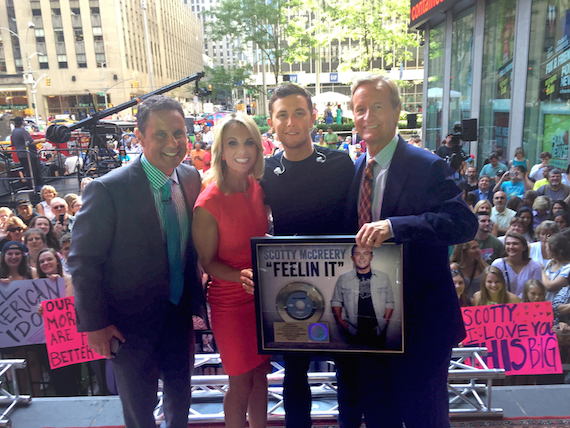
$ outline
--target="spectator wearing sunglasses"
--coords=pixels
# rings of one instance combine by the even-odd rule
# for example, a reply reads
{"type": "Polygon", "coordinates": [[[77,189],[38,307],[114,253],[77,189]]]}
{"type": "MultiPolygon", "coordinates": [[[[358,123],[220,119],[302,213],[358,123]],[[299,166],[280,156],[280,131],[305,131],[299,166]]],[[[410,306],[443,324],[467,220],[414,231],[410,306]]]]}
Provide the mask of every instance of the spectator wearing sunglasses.
{"type": "Polygon", "coordinates": [[[64,234],[71,233],[75,219],[75,217],[71,215],[68,215],[68,205],[66,201],[61,198],[57,197],[52,199],[51,204],[51,209],[55,216],[51,221],[54,226],[55,231],[58,239],[64,234]]]}
{"type": "Polygon", "coordinates": [[[15,216],[9,218],[6,222],[6,235],[4,239],[0,241],[0,248],[6,243],[10,241],[23,242],[23,237],[24,233],[27,228],[21,219],[15,216]]]}

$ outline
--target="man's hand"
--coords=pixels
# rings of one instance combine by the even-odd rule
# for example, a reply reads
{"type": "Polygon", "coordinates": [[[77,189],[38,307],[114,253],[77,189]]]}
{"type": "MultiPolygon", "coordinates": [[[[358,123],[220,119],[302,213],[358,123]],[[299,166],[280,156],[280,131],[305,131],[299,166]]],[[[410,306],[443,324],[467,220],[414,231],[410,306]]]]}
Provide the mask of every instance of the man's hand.
{"type": "Polygon", "coordinates": [[[392,234],[388,220],[380,220],[380,221],[364,224],[357,234],[356,237],[356,243],[358,246],[362,246],[370,248],[375,247],[380,247],[384,241],[392,238],[392,234]]]}
{"type": "Polygon", "coordinates": [[[97,353],[109,359],[112,358],[111,354],[110,343],[111,339],[115,337],[123,343],[125,342],[125,339],[121,332],[113,325],[110,325],[106,327],[97,331],[87,332],[88,341],[88,345],[97,353]]]}
{"type": "Polygon", "coordinates": [[[240,271],[240,280],[245,291],[249,294],[254,294],[254,289],[253,274],[252,269],[245,269],[240,271]]]}

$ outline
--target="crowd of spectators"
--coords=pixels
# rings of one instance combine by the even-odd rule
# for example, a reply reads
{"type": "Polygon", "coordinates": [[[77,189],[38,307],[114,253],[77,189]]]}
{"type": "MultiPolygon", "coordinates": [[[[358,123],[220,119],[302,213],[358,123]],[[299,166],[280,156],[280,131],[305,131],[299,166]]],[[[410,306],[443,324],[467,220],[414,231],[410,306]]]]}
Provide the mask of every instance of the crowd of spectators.
{"type": "Polygon", "coordinates": [[[554,321],[553,330],[557,333],[563,363],[570,363],[570,279],[570,213],[568,207],[570,196],[569,176],[570,168],[565,171],[550,165],[551,153],[545,152],[540,155],[540,163],[532,167],[527,174],[529,163],[521,147],[515,150],[515,158],[502,164],[500,155],[494,152],[489,155],[488,161],[477,175],[475,166],[469,166],[463,179],[458,183],[463,191],[464,198],[478,218],[479,226],[475,240],[456,245],[450,257],[450,266],[458,297],[461,306],[541,301],[551,301],[554,311],[554,321]]]}
{"type": "MultiPolygon", "coordinates": [[[[81,197],[76,194],[68,194],[61,199],[53,186],[45,185],[41,190],[41,202],[35,207],[26,199],[16,200],[16,210],[0,206],[0,281],[4,284],[16,281],[40,278],[55,280],[60,277],[64,279],[66,296],[73,296],[73,284],[67,268],[67,258],[69,254],[74,217],[81,208],[81,197]]],[[[77,365],[50,371],[48,360],[46,345],[38,344],[1,349],[2,358],[24,358],[28,361],[26,369],[17,371],[21,391],[30,392],[35,396],[48,395],[73,396],[87,393],[88,381],[82,382],[85,373],[96,373],[101,371],[93,368],[102,364],[100,362],[90,363],[88,369],[83,365],[77,365]]],[[[107,392],[103,376],[97,376],[97,392],[107,392]]],[[[41,305],[37,310],[41,315],[41,305]]]]}

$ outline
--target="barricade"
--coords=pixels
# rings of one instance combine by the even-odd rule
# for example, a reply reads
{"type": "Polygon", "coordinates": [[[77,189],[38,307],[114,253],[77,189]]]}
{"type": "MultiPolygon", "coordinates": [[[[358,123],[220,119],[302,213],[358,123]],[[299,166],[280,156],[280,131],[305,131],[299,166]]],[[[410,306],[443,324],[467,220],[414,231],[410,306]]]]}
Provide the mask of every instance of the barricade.
{"type": "Polygon", "coordinates": [[[17,405],[29,405],[31,402],[31,396],[27,395],[20,395],[16,373],[16,369],[22,369],[26,367],[26,361],[23,359],[7,359],[3,360],[0,360],[0,405],[3,407],[7,405],[7,407],[0,416],[0,428],[11,428],[11,423],[8,417],[17,405]],[[11,384],[13,392],[12,394],[5,388],[5,384],[11,384]]]}
{"type": "MultiPolygon", "coordinates": [[[[454,348],[448,376],[448,388],[451,417],[502,417],[503,409],[492,407],[492,392],[493,380],[505,379],[505,369],[489,369],[483,358],[487,353],[487,348],[454,348]]],[[[192,405],[189,416],[189,423],[210,422],[222,422],[224,417],[221,403],[228,387],[228,375],[194,375],[192,379],[192,405]]],[[[336,375],[334,371],[309,373],[308,377],[314,402],[323,401],[328,409],[311,412],[312,417],[335,419],[338,415],[336,384],[336,375]]],[[[271,362],[276,371],[268,375],[269,392],[268,420],[283,420],[283,388],[284,368],[277,363],[271,362]]],[[[221,364],[219,354],[196,354],[195,368],[221,364]]],[[[159,391],[159,403],[155,411],[155,418],[159,421],[163,421],[162,402],[162,393],[159,391]]]]}

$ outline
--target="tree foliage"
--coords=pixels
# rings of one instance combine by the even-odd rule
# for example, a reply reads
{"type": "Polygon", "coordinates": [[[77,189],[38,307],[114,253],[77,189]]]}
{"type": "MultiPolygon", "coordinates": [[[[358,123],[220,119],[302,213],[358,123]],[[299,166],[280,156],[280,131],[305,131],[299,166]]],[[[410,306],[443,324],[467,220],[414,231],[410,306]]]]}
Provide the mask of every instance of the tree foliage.
{"type": "Polygon", "coordinates": [[[405,46],[418,46],[417,34],[408,32],[409,20],[409,0],[223,0],[218,6],[205,13],[210,17],[206,24],[206,34],[214,41],[221,40],[224,36],[238,40],[242,50],[259,48],[267,60],[278,83],[283,63],[299,63],[318,56],[319,47],[327,46],[335,41],[352,40],[350,49],[344,46],[338,56],[340,64],[339,70],[362,70],[373,71],[374,61],[383,58],[386,65],[398,66],[404,59],[411,59],[413,53],[406,51],[405,46]]]}
{"type": "Polygon", "coordinates": [[[205,13],[210,17],[206,26],[207,35],[213,40],[220,40],[225,36],[239,40],[243,51],[252,46],[260,49],[268,62],[277,82],[281,71],[282,63],[302,62],[307,60],[315,43],[315,39],[311,31],[306,28],[307,18],[298,13],[303,9],[303,0],[224,0],[218,6],[205,13]]]}
{"type": "Polygon", "coordinates": [[[324,17],[323,21],[325,33],[329,35],[329,42],[336,40],[343,41],[349,39],[353,40],[350,49],[345,49],[339,56],[341,70],[354,69],[373,70],[373,61],[384,57],[385,64],[396,66],[404,60],[412,59],[412,53],[405,50],[405,46],[418,46],[417,35],[408,31],[409,23],[409,1],[399,0],[327,0],[325,4],[324,17]],[[330,30],[326,31],[328,25],[330,30]]]}

